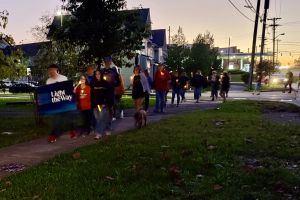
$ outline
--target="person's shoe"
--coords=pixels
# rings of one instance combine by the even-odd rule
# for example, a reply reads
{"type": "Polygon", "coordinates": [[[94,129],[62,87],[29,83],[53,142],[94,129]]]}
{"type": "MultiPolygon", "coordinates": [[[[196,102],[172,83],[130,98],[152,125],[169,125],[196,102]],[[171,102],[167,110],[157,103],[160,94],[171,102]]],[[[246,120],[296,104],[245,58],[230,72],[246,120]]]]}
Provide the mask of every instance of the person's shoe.
{"type": "Polygon", "coordinates": [[[75,132],[76,131],[71,131],[70,130],[69,135],[71,139],[76,138],[77,138],[77,136],[75,132]]]}
{"type": "Polygon", "coordinates": [[[117,119],[114,117],[113,116],[112,121],[115,121],[117,119]]]}
{"type": "Polygon", "coordinates": [[[260,95],[260,93],[255,94],[258,95],[260,95]]]}
{"type": "Polygon", "coordinates": [[[48,136],[48,141],[49,143],[53,143],[56,142],[56,136],[52,135],[48,136]]]}
{"type": "Polygon", "coordinates": [[[94,138],[95,140],[99,140],[102,136],[101,134],[96,134],[96,136],[94,138]]]}

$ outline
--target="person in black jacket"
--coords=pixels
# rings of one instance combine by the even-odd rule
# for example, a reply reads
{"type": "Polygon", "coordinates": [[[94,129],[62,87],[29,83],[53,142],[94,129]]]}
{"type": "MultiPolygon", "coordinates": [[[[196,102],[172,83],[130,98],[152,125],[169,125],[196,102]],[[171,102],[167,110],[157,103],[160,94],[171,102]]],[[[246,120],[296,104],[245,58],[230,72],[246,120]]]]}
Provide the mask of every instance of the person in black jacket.
{"type": "Polygon", "coordinates": [[[182,72],[181,77],[180,75],[179,81],[181,89],[180,94],[181,92],[181,102],[186,101],[185,95],[186,91],[189,87],[188,85],[189,79],[186,74],[186,72],[182,72]]]}
{"type": "Polygon", "coordinates": [[[218,98],[218,92],[220,84],[220,77],[217,73],[216,71],[212,71],[212,74],[210,78],[211,92],[212,101],[213,101],[218,98]]]}
{"type": "Polygon", "coordinates": [[[180,93],[181,89],[179,79],[178,72],[176,71],[172,73],[171,81],[172,91],[172,97],[171,104],[174,104],[175,95],[176,95],[177,101],[177,107],[179,106],[180,98],[180,93]]]}
{"type": "Polygon", "coordinates": [[[223,72],[223,75],[221,77],[221,86],[220,95],[223,99],[223,102],[227,101],[226,100],[227,94],[229,90],[230,84],[230,80],[229,76],[227,72],[223,72]]]}
{"type": "Polygon", "coordinates": [[[111,56],[106,56],[108,57],[104,57],[104,68],[100,68],[101,75],[101,79],[103,82],[103,88],[104,86],[106,92],[104,97],[107,104],[108,109],[109,113],[109,118],[106,120],[109,121],[106,125],[105,131],[106,135],[110,135],[111,133],[112,127],[113,111],[113,107],[115,104],[115,88],[119,86],[121,82],[119,74],[116,68],[113,64],[111,56]]]}
{"type": "Polygon", "coordinates": [[[95,135],[96,133],[95,139],[99,139],[103,136],[107,122],[107,121],[109,114],[108,106],[109,104],[107,96],[108,90],[104,87],[104,83],[102,79],[102,75],[100,71],[101,70],[97,70],[96,69],[94,78],[91,83],[91,98],[93,111],[95,119],[95,135]]]}
{"type": "Polygon", "coordinates": [[[191,83],[194,88],[194,98],[196,101],[196,103],[199,103],[199,98],[200,100],[202,90],[205,85],[205,79],[202,74],[200,70],[198,70],[195,74],[191,80],[191,83]]]}

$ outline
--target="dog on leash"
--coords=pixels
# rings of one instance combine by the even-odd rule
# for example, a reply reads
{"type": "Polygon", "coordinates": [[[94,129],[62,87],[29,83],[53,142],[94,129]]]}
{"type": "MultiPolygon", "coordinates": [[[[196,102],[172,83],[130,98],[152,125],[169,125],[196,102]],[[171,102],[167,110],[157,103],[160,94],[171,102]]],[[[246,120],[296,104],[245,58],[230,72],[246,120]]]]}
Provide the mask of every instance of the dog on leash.
{"type": "Polygon", "coordinates": [[[135,127],[140,129],[141,128],[146,126],[147,122],[147,114],[145,110],[141,109],[134,114],[135,123],[135,127]]]}

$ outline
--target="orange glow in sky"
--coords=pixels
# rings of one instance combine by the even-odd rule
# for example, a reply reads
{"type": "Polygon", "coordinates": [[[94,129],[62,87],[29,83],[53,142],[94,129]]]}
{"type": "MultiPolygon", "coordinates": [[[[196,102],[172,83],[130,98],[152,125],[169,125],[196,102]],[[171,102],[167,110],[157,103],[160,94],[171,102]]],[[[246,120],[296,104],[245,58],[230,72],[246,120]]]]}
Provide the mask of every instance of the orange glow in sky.
{"type": "MultiPolygon", "coordinates": [[[[252,41],[255,13],[250,9],[245,7],[246,4],[244,0],[231,0],[242,13],[252,20],[247,19],[243,16],[230,4],[228,0],[131,0],[127,0],[127,8],[137,7],[150,8],[152,24],[152,29],[161,28],[168,29],[169,25],[171,28],[171,35],[175,34],[180,25],[189,43],[192,43],[194,38],[200,33],[210,32],[214,35],[215,41],[215,46],[222,47],[228,47],[229,37],[231,46],[236,46],[243,52],[248,52],[252,47],[252,41]]],[[[10,13],[8,25],[5,33],[12,35],[17,43],[27,43],[35,41],[30,31],[32,27],[40,23],[39,18],[46,14],[54,15],[62,4],[60,0],[28,0],[24,1],[18,0],[2,0],[0,10],[6,9],[10,13]]],[[[268,18],[280,17],[281,19],[276,22],[282,26],[278,26],[276,30],[276,35],[283,33],[286,35],[279,36],[280,41],[278,46],[279,50],[279,60],[284,64],[293,64],[293,60],[300,57],[300,17],[299,12],[300,4],[300,0],[270,0],[270,8],[268,12],[268,18]]],[[[273,32],[271,27],[267,27],[266,38],[267,38],[265,51],[272,51],[272,37],[273,32]]],[[[257,47],[259,49],[262,24],[260,22],[258,33],[257,47]]],[[[255,8],[257,0],[250,0],[255,8]]],[[[262,15],[264,1],[262,0],[261,13],[262,15]]],[[[272,22],[268,21],[269,25],[272,22]]]]}

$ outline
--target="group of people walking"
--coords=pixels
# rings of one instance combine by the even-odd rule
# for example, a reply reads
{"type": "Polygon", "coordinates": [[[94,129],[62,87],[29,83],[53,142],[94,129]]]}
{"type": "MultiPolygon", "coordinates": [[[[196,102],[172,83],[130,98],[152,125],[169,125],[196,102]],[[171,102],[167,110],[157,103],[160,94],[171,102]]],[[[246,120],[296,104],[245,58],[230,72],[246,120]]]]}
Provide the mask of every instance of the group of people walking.
{"type": "MultiPolygon", "coordinates": [[[[73,138],[79,135],[86,135],[95,132],[95,139],[99,139],[104,135],[110,135],[112,128],[112,120],[114,116],[117,116],[117,112],[115,108],[118,97],[124,93],[124,90],[118,88],[123,86],[122,79],[116,68],[112,64],[112,58],[109,56],[104,58],[104,64],[103,68],[98,68],[95,70],[90,66],[87,71],[87,73],[80,76],[79,82],[74,89],[77,105],[82,121],[80,127],[71,126],[70,137],[73,138]]],[[[61,116],[65,116],[64,120],[71,120],[75,116],[66,116],[58,113],[57,115],[53,116],[52,125],[52,131],[47,140],[52,144],[62,134],[63,130],[60,126],[61,120],[61,116]]],[[[68,78],[58,73],[58,66],[54,64],[48,67],[48,73],[49,77],[46,82],[46,84],[50,84],[58,82],[66,81],[68,78]]]]}
{"type": "MultiPolygon", "coordinates": [[[[103,66],[96,69],[92,66],[88,66],[86,74],[82,74],[79,78],[79,82],[74,88],[75,98],[76,96],[77,107],[81,117],[81,126],[70,125],[70,137],[73,138],[79,135],[87,135],[93,132],[95,133],[95,139],[99,139],[105,135],[110,135],[112,130],[112,121],[116,118],[121,118],[121,113],[120,104],[122,96],[125,92],[123,80],[117,68],[112,62],[112,58],[109,56],[104,58],[103,62],[103,66]]],[[[168,90],[172,90],[171,104],[173,104],[176,96],[176,106],[185,101],[185,93],[191,86],[194,87],[194,95],[195,103],[199,103],[203,88],[210,84],[211,88],[211,96],[214,101],[218,96],[218,90],[220,89],[220,96],[225,100],[230,86],[228,73],[224,72],[220,77],[214,70],[208,78],[204,77],[200,71],[195,72],[190,79],[184,71],[180,74],[176,71],[170,73],[163,64],[159,64],[157,67],[152,79],[147,69],[143,70],[139,64],[133,68],[133,74],[130,78],[131,82],[132,97],[136,112],[143,110],[147,113],[149,106],[150,91],[154,88],[156,97],[154,111],[156,113],[165,113],[168,90]]],[[[68,116],[64,114],[58,114],[53,116],[52,125],[52,131],[48,139],[52,144],[62,134],[63,130],[59,125],[63,120],[75,118],[72,116],[68,116]]],[[[58,66],[53,64],[48,67],[48,78],[45,84],[52,84],[58,82],[66,81],[68,78],[58,73],[58,66]]]]}

